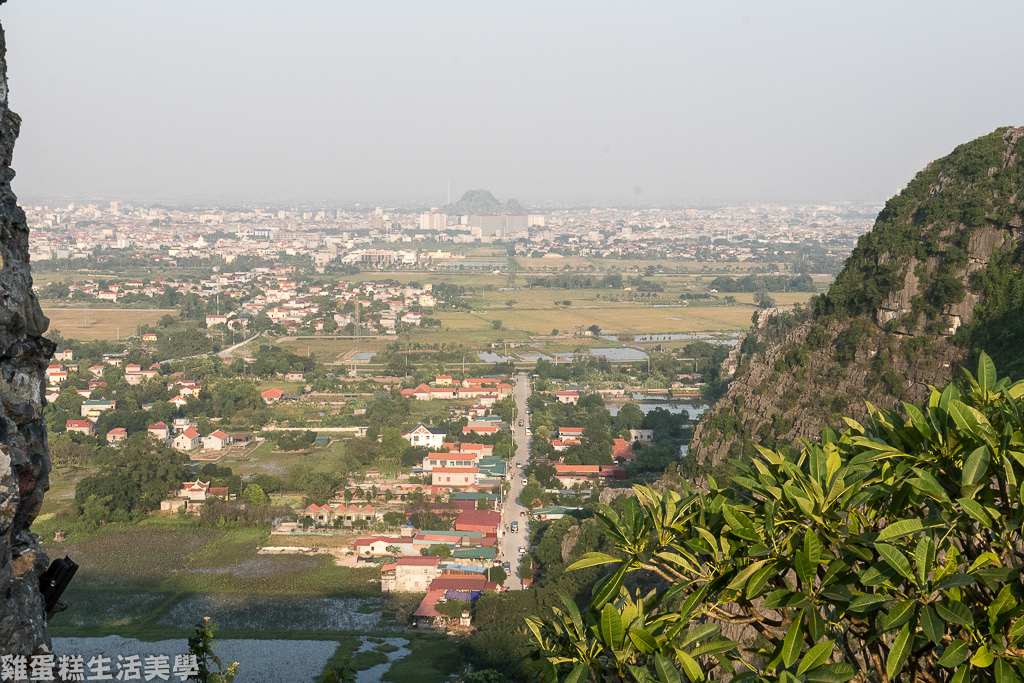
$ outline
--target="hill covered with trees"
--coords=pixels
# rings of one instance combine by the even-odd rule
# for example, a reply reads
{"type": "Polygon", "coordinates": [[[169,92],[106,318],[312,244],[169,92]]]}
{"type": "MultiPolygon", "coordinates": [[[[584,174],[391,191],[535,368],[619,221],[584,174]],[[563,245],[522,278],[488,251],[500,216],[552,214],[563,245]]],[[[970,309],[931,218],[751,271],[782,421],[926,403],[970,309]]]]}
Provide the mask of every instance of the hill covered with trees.
{"type": "Polygon", "coordinates": [[[863,236],[828,292],[793,312],[760,312],[753,328],[726,362],[731,385],[696,431],[685,473],[692,478],[707,473],[728,458],[751,456],[755,443],[774,448],[795,446],[797,438],[810,438],[827,425],[840,426],[844,414],[859,419],[866,416],[865,401],[884,408],[927,397],[928,387],[947,384],[958,368],[984,351],[1013,378],[1024,376],[1024,359],[1015,343],[1024,333],[1024,234],[1024,128],[1004,128],[960,146],[920,171],[902,192],[888,201],[871,231],[863,236]]]}

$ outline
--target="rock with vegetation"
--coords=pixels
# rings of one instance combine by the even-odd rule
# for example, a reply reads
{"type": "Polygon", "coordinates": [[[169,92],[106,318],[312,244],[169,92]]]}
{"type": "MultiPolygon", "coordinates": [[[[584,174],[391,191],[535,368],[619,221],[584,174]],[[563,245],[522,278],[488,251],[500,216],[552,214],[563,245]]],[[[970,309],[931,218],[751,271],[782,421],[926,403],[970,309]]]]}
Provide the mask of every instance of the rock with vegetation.
{"type": "Polygon", "coordinates": [[[1014,341],[1024,335],[1024,234],[1024,128],[1003,128],[963,145],[921,170],[902,192],[888,201],[871,231],[863,236],[828,292],[796,312],[760,311],[751,332],[726,362],[733,381],[696,431],[685,473],[692,478],[711,472],[728,458],[749,458],[758,443],[772,448],[795,446],[798,438],[811,438],[827,425],[840,426],[844,413],[858,419],[866,416],[865,402],[884,408],[927,397],[928,387],[948,383],[957,368],[984,350],[1012,377],[1024,376],[1024,361],[1014,341]]]}
{"type": "Polygon", "coordinates": [[[48,566],[48,557],[30,528],[39,511],[49,484],[50,461],[47,444],[46,425],[43,415],[44,371],[54,349],[54,343],[42,337],[48,324],[32,291],[28,249],[28,229],[24,213],[17,205],[10,183],[14,175],[11,165],[14,145],[21,123],[20,117],[9,109],[4,36],[0,27],[0,292],[0,398],[4,406],[0,420],[0,650],[3,654],[28,655],[50,651],[50,641],[45,631],[44,605],[39,589],[39,576],[48,566]]]}

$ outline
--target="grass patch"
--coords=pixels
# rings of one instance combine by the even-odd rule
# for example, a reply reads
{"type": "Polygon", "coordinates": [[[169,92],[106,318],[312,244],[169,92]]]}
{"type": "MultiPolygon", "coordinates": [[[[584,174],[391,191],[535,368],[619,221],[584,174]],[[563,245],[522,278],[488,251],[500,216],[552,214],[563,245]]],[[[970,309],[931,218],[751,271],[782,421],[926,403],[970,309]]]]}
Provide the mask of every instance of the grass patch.
{"type": "Polygon", "coordinates": [[[382,653],[389,653],[394,652],[400,649],[399,647],[390,643],[385,642],[372,649],[382,653]]]}
{"type": "Polygon", "coordinates": [[[440,634],[411,634],[409,646],[411,653],[405,657],[393,663],[388,671],[383,675],[381,680],[396,683],[444,683],[449,676],[462,670],[464,665],[455,640],[440,634]]]}
{"type": "Polygon", "coordinates": [[[364,650],[355,654],[351,659],[350,665],[357,671],[363,671],[381,664],[385,664],[389,661],[387,655],[382,652],[374,650],[364,650]]]}

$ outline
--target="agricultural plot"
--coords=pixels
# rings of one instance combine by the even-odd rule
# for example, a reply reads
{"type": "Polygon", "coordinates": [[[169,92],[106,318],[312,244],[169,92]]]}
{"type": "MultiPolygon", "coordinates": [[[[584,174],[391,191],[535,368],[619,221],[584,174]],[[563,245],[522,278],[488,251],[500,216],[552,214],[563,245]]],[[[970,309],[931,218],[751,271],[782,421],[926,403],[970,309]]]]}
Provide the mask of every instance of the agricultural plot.
{"type": "Polygon", "coordinates": [[[50,320],[49,329],[58,331],[66,338],[85,340],[112,340],[135,334],[137,325],[149,324],[154,325],[165,315],[177,316],[178,311],[174,309],[94,309],[72,308],[43,308],[44,313],[50,320]]]}

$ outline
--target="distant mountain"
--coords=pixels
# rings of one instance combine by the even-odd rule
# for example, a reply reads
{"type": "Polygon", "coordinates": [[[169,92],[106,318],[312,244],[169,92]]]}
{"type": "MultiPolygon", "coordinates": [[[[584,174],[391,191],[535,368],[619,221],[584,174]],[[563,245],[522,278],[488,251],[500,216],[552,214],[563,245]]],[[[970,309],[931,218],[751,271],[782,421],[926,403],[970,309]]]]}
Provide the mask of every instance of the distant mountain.
{"type": "Polygon", "coordinates": [[[702,419],[689,449],[698,477],[728,458],[746,458],[758,443],[767,447],[796,446],[798,438],[817,439],[825,426],[843,428],[842,415],[867,419],[866,400],[876,406],[898,407],[901,400],[918,403],[928,397],[929,385],[940,386],[959,376],[958,368],[982,350],[993,358],[1001,376],[1024,377],[1024,354],[1020,353],[1024,324],[1024,128],[1004,128],[960,146],[920,171],[901,193],[889,200],[869,233],[864,234],[828,292],[797,312],[765,311],[724,364],[722,375],[732,377],[725,394],[702,419]]]}
{"type": "Polygon", "coordinates": [[[503,203],[498,200],[487,190],[480,189],[466,192],[458,202],[443,207],[443,212],[450,215],[506,214],[520,214],[525,213],[524,208],[514,199],[509,199],[508,203],[503,203]]]}

